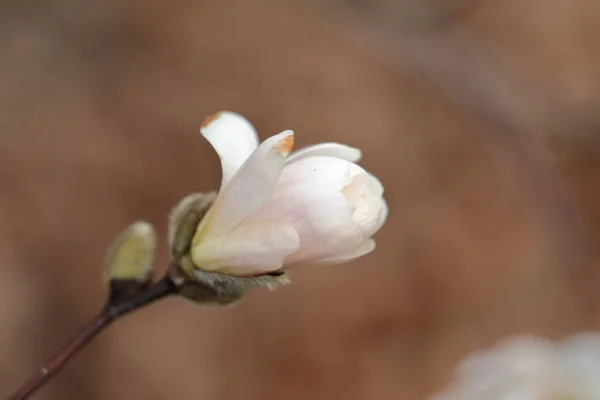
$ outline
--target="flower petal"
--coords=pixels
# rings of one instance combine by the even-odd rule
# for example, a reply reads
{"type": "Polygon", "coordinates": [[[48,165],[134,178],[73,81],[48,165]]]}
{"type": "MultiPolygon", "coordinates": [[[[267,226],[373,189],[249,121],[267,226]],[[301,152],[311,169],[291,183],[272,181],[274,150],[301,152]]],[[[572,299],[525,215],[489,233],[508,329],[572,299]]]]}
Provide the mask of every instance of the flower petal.
{"type": "Polygon", "coordinates": [[[271,198],[255,213],[243,222],[274,219],[286,221],[297,229],[300,240],[300,247],[297,252],[287,258],[285,263],[305,261],[339,253],[341,246],[345,250],[347,246],[358,243],[362,240],[362,234],[358,226],[349,227],[353,209],[342,193],[333,189],[316,187],[311,185],[299,185],[290,187],[285,190],[278,188],[271,198]]]}
{"type": "Polygon", "coordinates": [[[340,191],[353,180],[356,175],[367,172],[363,168],[351,162],[338,158],[322,156],[314,156],[300,159],[290,164],[287,164],[278,183],[278,188],[284,188],[300,184],[305,184],[317,187],[324,187],[340,191]]]}
{"type": "Polygon", "coordinates": [[[203,122],[200,129],[201,134],[207,139],[220,157],[222,166],[222,175],[221,188],[224,188],[236,171],[246,160],[258,146],[258,136],[252,124],[245,118],[239,114],[227,111],[224,111],[208,116],[203,122]]]}
{"type": "Polygon", "coordinates": [[[243,219],[260,208],[263,203],[270,197],[274,190],[285,163],[285,159],[292,149],[294,137],[293,131],[288,130],[267,139],[259,146],[238,170],[225,187],[221,189],[214,204],[200,225],[193,242],[195,244],[226,233],[232,229],[243,219]]]}
{"type": "Polygon", "coordinates": [[[301,243],[300,249],[285,259],[285,264],[289,265],[301,263],[308,263],[317,262],[335,256],[339,254],[346,253],[358,247],[364,239],[362,232],[357,224],[348,223],[329,235],[324,235],[320,236],[320,240],[313,240],[305,246],[301,243]]]}
{"type": "Polygon", "coordinates": [[[351,221],[359,225],[363,232],[365,237],[370,237],[374,232],[378,221],[378,217],[384,202],[381,195],[374,195],[370,189],[374,187],[369,184],[372,177],[365,173],[360,173],[353,178],[351,182],[342,189],[342,192],[354,208],[351,221]]]}
{"type": "Polygon", "coordinates": [[[320,156],[326,156],[343,159],[348,161],[355,162],[359,161],[362,155],[360,150],[349,146],[337,143],[323,143],[305,147],[296,151],[289,156],[287,162],[290,163],[307,157],[320,156]]]}
{"type": "Polygon", "coordinates": [[[381,197],[384,193],[384,189],[383,185],[379,179],[375,176],[367,171],[364,172],[367,176],[367,186],[371,193],[375,196],[381,197]]]}
{"type": "Polygon", "coordinates": [[[192,248],[192,260],[196,266],[204,270],[239,276],[247,276],[266,273],[282,268],[284,258],[298,249],[299,245],[299,237],[295,228],[290,224],[281,221],[271,220],[258,223],[243,223],[227,234],[212,240],[208,240],[192,248]]]}
{"type": "Polygon", "coordinates": [[[356,204],[353,215],[351,220],[360,226],[365,237],[369,237],[374,233],[377,222],[378,216],[383,205],[382,198],[373,196],[369,194],[367,194],[356,204]]]}
{"type": "MultiPolygon", "coordinates": [[[[299,228],[301,243],[300,249],[286,259],[286,264],[309,261],[315,261],[355,250],[359,245],[375,231],[379,221],[378,216],[385,205],[381,196],[384,188],[377,179],[358,165],[339,158],[320,156],[302,158],[285,166],[278,183],[276,193],[288,198],[288,203],[292,204],[303,194],[299,190],[320,193],[332,192],[345,197],[347,203],[351,208],[351,216],[336,222],[335,228],[330,228],[327,232],[320,230],[318,235],[313,234],[303,235],[304,229],[299,228]],[[307,243],[306,237],[312,238],[307,243]]],[[[328,221],[332,214],[331,207],[326,206],[328,200],[318,200],[305,201],[304,222],[291,221],[295,226],[299,223],[313,224],[312,220],[328,221]]],[[[283,208],[281,204],[271,208],[283,208]]],[[[340,201],[334,204],[344,203],[340,201]]]]}
{"type": "Polygon", "coordinates": [[[357,247],[353,249],[346,252],[340,253],[334,256],[322,259],[320,262],[330,264],[343,263],[348,262],[363,256],[371,252],[375,249],[376,245],[374,240],[369,238],[365,240],[357,247]]]}
{"type": "Polygon", "coordinates": [[[389,208],[386,201],[382,198],[382,204],[377,217],[376,223],[372,230],[371,235],[373,235],[379,231],[386,221],[389,213],[389,208]]]}
{"type": "Polygon", "coordinates": [[[367,190],[367,175],[364,173],[360,173],[355,176],[341,191],[350,203],[355,207],[364,195],[367,190]]]}

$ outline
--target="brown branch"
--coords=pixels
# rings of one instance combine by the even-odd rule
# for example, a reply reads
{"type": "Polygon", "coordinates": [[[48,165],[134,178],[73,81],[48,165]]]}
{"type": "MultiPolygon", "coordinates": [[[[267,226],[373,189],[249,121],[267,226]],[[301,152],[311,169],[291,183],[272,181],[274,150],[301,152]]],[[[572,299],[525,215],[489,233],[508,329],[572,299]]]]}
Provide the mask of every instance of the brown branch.
{"type": "Polygon", "coordinates": [[[97,335],[101,332],[113,321],[106,312],[106,310],[103,310],[71,339],[54,357],[41,368],[7,400],[19,400],[26,399],[46,383],[62,369],[69,359],[93,339],[97,335]]]}
{"type": "Polygon", "coordinates": [[[114,304],[108,303],[99,314],[80,331],[49,361],[39,370],[12,395],[7,400],[22,400],[26,399],[43,386],[64,367],[69,360],[81,349],[91,342],[91,340],[100,333],[118,318],[160,299],[175,293],[177,289],[171,280],[167,276],[159,281],[127,300],[121,301],[114,304]]]}

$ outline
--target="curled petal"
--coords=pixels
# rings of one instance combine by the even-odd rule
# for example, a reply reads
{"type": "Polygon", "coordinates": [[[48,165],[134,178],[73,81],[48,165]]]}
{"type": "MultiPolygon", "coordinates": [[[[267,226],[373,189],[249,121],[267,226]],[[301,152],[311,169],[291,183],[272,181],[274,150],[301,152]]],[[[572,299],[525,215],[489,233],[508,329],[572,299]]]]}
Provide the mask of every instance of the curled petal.
{"type": "Polygon", "coordinates": [[[379,186],[380,182],[370,174],[365,172],[355,176],[350,183],[343,188],[342,192],[354,208],[353,214],[351,220],[360,226],[363,232],[365,237],[370,237],[378,230],[385,221],[387,213],[387,206],[381,194],[383,188],[379,186]]]}
{"type": "Polygon", "coordinates": [[[362,155],[360,150],[349,146],[337,143],[323,143],[305,147],[296,151],[289,156],[287,162],[290,163],[304,158],[316,156],[325,156],[343,159],[352,162],[358,162],[361,158],[362,155]]]}
{"type": "Polygon", "coordinates": [[[365,237],[369,237],[374,233],[377,222],[377,219],[383,204],[382,198],[374,196],[369,193],[362,197],[356,205],[351,221],[359,225],[365,237]]]}
{"type": "Polygon", "coordinates": [[[373,235],[381,229],[387,219],[389,212],[389,208],[386,201],[383,199],[381,199],[382,201],[381,207],[378,214],[375,226],[373,228],[371,235],[373,235]]]}
{"type": "Polygon", "coordinates": [[[334,188],[337,190],[341,190],[351,183],[357,175],[365,174],[360,186],[365,185],[374,196],[382,196],[384,191],[382,183],[373,175],[365,170],[360,166],[344,159],[326,156],[312,156],[310,157],[296,159],[293,163],[287,163],[280,180],[278,186],[283,187],[301,182],[309,182],[313,185],[334,188]]]}
{"type": "Polygon", "coordinates": [[[368,188],[371,193],[375,196],[381,197],[384,193],[384,189],[383,185],[379,179],[370,173],[366,171],[365,172],[365,173],[367,177],[366,183],[368,188]]]}
{"type": "Polygon", "coordinates": [[[238,170],[225,187],[221,189],[214,204],[200,225],[194,240],[194,244],[226,233],[232,229],[243,219],[260,208],[263,203],[270,197],[274,190],[285,163],[285,159],[292,149],[294,136],[293,131],[288,130],[267,139],[256,149],[238,170]]]}
{"type": "Polygon", "coordinates": [[[299,237],[295,227],[285,222],[271,220],[258,223],[244,223],[225,235],[202,243],[192,248],[192,261],[204,270],[239,276],[247,276],[272,272],[282,267],[284,258],[297,250],[299,246],[299,237]]]}
{"type": "Polygon", "coordinates": [[[266,203],[260,211],[289,210],[294,209],[294,212],[280,211],[278,217],[285,218],[291,223],[298,227],[301,239],[299,250],[286,259],[286,264],[310,261],[316,261],[355,251],[357,247],[384,223],[378,217],[385,218],[381,209],[386,207],[381,195],[383,191],[381,183],[373,176],[357,165],[339,158],[315,156],[301,159],[285,166],[279,181],[273,199],[266,203]],[[321,224],[327,228],[316,229],[321,224]]]}
{"type": "Polygon", "coordinates": [[[323,236],[319,240],[315,240],[305,246],[301,244],[300,248],[295,253],[290,255],[285,261],[286,264],[294,264],[308,262],[317,262],[327,258],[333,257],[339,254],[350,252],[361,244],[364,238],[360,227],[352,223],[347,223],[332,234],[323,236]]]}
{"type": "Polygon", "coordinates": [[[300,159],[286,166],[282,174],[277,188],[284,190],[288,187],[301,184],[310,185],[314,187],[323,187],[341,191],[345,186],[349,184],[356,175],[367,172],[363,168],[351,162],[339,158],[320,156],[314,156],[300,159]]]}
{"type": "Polygon", "coordinates": [[[365,240],[357,247],[348,251],[339,253],[339,254],[326,258],[322,259],[322,263],[332,264],[348,262],[363,256],[371,252],[375,249],[376,245],[374,240],[370,238],[365,240]]]}
{"type": "Polygon", "coordinates": [[[367,190],[367,175],[364,173],[359,173],[345,186],[343,187],[342,192],[349,202],[354,206],[359,202],[364,195],[367,190]]]}
{"type": "Polygon", "coordinates": [[[224,188],[236,171],[246,160],[258,146],[258,136],[253,126],[247,119],[240,115],[229,111],[224,111],[208,116],[203,122],[200,129],[201,134],[207,139],[220,157],[222,166],[222,177],[221,188],[224,188]]]}
{"type": "Polygon", "coordinates": [[[353,207],[353,214],[351,218],[351,221],[361,226],[361,227],[366,236],[370,236],[366,233],[371,230],[371,225],[375,224],[376,219],[379,209],[381,198],[373,196],[367,187],[367,177],[365,173],[360,173],[353,178],[350,183],[343,188],[342,192],[349,202],[353,207]]]}
{"type": "Polygon", "coordinates": [[[358,243],[362,238],[360,230],[355,227],[348,227],[352,214],[352,208],[342,193],[328,188],[322,188],[306,185],[298,185],[282,191],[278,189],[272,197],[255,213],[250,217],[248,221],[259,221],[263,219],[276,219],[288,222],[297,229],[300,240],[300,247],[297,252],[287,259],[285,263],[305,261],[338,253],[341,246],[345,247],[354,243],[358,243]]]}

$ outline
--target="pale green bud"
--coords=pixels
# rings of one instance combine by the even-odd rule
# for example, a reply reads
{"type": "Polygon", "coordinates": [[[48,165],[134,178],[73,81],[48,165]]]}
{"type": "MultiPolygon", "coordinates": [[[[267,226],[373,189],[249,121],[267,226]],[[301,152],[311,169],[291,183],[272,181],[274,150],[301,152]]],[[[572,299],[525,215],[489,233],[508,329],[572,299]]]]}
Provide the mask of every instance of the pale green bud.
{"type": "Polygon", "coordinates": [[[156,237],[154,229],[151,224],[144,222],[136,222],[121,233],[115,240],[107,252],[106,265],[106,280],[110,282],[115,281],[132,281],[145,282],[151,279],[152,267],[156,245],[156,237]]]}

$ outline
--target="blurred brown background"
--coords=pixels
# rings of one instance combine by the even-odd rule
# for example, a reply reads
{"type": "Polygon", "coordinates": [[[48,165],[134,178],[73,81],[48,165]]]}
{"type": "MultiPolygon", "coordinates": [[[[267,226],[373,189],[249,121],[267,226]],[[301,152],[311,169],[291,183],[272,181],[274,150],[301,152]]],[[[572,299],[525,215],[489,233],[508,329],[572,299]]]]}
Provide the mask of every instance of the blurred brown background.
{"type": "MultiPolygon", "coordinates": [[[[513,332],[532,332],[553,337],[599,326],[600,162],[600,4],[595,0],[292,0],[138,1],[13,0],[0,2],[0,397],[6,397],[100,307],[106,291],[100,283],[104,251],[118,231],[138,218],[156,223],[164,243],[166,217],[171,206],[188,192],[215,189],[221,177],[217,156],[197,132],[203,116],[222,109],[238,111],[255,123],[262,137],[290,128],[296,131],[298,146],[324,141],[343,142],[364,149],[364,165],[385,182],[391,213],[373,254],[349,265],[295,270],[293,285],[273,293],[256,289],[235,309],[203,309],[173,298],[122,320],[85,349],[36,399],[328,399],[421,399],[447,382],[454,364],[468,353],[513,332]]],[[[164,245],[157,265],[167,264],[164,245]]]]}

